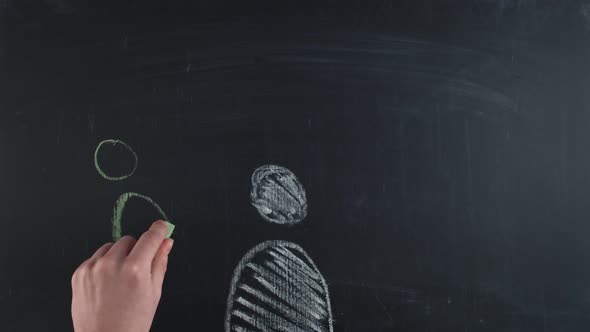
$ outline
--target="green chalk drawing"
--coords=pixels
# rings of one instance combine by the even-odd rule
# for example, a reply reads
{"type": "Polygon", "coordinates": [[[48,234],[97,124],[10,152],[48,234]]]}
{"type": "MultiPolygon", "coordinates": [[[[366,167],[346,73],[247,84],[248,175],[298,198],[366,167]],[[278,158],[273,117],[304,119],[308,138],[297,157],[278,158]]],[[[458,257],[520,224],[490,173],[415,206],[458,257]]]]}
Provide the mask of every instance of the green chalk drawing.
{"type": "Polygon", "coordinates": [[[101,141],[96,148],[94,155],[94,159],[95,167],[97,171],[104,179],[112,181],[118,181],[123,180],[133,175],[137,168],[138,164],[138,157],[134,150],[126,143],[120,140],[110,139],[101,141]],[[127,174],[119,176],[111,176],[105,173],[101,168],[98,161],[98,155],[101,148],[104,144],[109,144],[114,146],[116,145],[120,145],[122,146],[133,155],[134,161],[134,165],[131,171],[127,174]]]}
{"type": "MultiPolygon", "coordinates": [[[[167,220],[168,218],[165,213],[156,202],[153,201],[150,197],[137,193],[132,192],[128,192],[121,195],[117,200],[113,209],[112,226],[112,236],[114,242],[118,241],[122,235],[122,230],[121,221],[123,214],[124,209],[129,199],[134,197],[142,199],[146,201],[152,205],[158,212],[161,216],[163,220],[167,220]]],[[[169,229],[170,232],[170,226],[169,229]]]]}

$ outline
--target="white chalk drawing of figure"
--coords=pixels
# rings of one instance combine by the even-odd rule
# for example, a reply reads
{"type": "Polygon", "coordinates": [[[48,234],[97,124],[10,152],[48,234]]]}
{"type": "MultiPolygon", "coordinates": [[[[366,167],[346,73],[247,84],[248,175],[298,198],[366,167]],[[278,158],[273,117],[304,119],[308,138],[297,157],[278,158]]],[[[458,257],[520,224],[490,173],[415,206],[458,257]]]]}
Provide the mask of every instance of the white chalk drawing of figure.
{"type": "MultiPolygon", "coordinates": [[[[94,164],[96,169],[100,176],[109,181],[119,181],[124,180],[133,175],[137,168],[138,164],[138,157],[134,150],[126,143],[120,140],[108,139],[100,142],[95,149],[94,158],[94,164]],[[119,175],[110,175],[106,173],[100,165],[99,158],[100,149],[105,147],[116,148],[121,148],[132,155],[134,162],[132,168],[128,173],[119,175]]],[[[113,215],[111,220],[112,226],[112,238],[115,242],[121,238],[122,234],[122,219],[124,210],[128,201],[132,198],[136,198],[141,199],[147,202],[155,208],[164,221],[169,219],[157,203],[148,196],[133,192],[121,194],[116,201],[113,210],[113,215]]]]}
{"type": "MultiPolygon", "coordinates": [[[[259,244],[245,254],[235,269],[230,287],[225,318],[225,332],[244,332],[269,331],[290,332],[333,332],[333,320],[327,283],[311,258],[299,245],[290,242],[277,240],[259,244]]],[[[274,165],[267,165],[257,168],[253,174],[251,197],[252,203],[264,219],[272,223],[293,225],[302,221],[307,214],[307,202],[305,190],[295,175],[289,170],[283,167],[274,165]]]]}
{"type": "Polygon", "coordinates": [[[305,191],[302,185],[295,175],[289,170],[283,167],[274,165],[266,165],[260,167],[255,170],[252,176],[251,202],[257,209],[260,215],[267,221],[279,224],[287,224],[292,225],[300,222],[307,216],[307,200],[305,191]]]}
{"type": "MultiPolygon", "coordinates": [[[[225,331],[244,332],[268,331],[285,332],[333,332],[333,320],[327,283],[311,258],[300,246],[291,242],[277,240],[260,243],[243,256],[234,272],[229,291],[225,321],[225,331]]],[[[265,165],[256,169],[252,176],[251,202],[263,219],[269,222],[282,225],[296,225],[307,216],[307,200],[304,188],[295,175],[289,170],[283,167],[274,165],[265,165]]],[[[138,165],[138,156],[126,142],[110,139],[99,143],[95,151],[94,158],[95,167],[100,176],[109,181],[121,181],[133,175],[138,165]],[[122,148],[133,156],[134,163],[131,169],[126,173],[118,175],[109,174],[100,166],[99,153],[101,149],[107,147],[122,148]]],[[[141,199],[151,204],[165,221],[169,218],[156,202],[149,197],[135,192],[128,192],[119,196],[114,205],[112,220],[112,232],[113,242],[122,237],[122,219],[124,210],[128,201],[133,198],[141,199]]]]}

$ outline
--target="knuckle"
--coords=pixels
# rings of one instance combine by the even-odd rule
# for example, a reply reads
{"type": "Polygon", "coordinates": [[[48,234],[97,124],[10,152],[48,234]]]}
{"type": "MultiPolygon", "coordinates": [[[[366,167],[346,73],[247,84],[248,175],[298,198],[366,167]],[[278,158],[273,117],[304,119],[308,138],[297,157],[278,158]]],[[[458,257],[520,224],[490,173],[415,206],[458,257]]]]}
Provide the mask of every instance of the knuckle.
{"type": "Polygon", "coordinates": [[[104,250],[109,248],[115,243],[109,242],[108,242],[104,244],[98,249],[97,248],[97,252],[101,250],[104,250]]]}
{"type": "Polygon", "coordinates": [[[144,275],[143,271],[138,265],[132,264],[125,268],[124,278],[128,286],[132,288],[137,288],[141,285],[144,275]]]}
{"type": "Polygon", "coordinates": [[[93,268],[93,272],[101,274],[107,273],[111,272],[115,270],[115,264],[114,260],[106,258],[102,258],[98,260],[94,264],[93,268]]]}
{"type": "Polygon", "coordinates": [[[73,288],[76,283],[77,283],[80,278],[80,267],[73,272],[71,279],[71,284],[73,288]]]}
{"type": "Polygon", "coordinates": [[[141,274],[142,269],[140,265],[136,263],[129,263],[125,265],[125,273],[129,275],[137,275],[141,274]]]}
{"type": "Polygon", "coordinates": [[[134,242],[135,240],[135,238],[129,235],[126,235],[122,237],[118,240],[120,241],[125,242],[134,242]]]}
{"type": "Polygon", "coordinates": [[[71,281],[72,287],[84,280],[88,274],[89,273],[88,269],[89,269],[88,265],[88,261],[86,261],[76,268],[76,269],[72,274],[71,281]]]}
{"type": "Polygon", "coordinates": [[[84,263],[78,267],[73,273],[72,278],[72,280],[77,280],[81,278],[86,272],[87,269],[86,264],[87,263],[84,263]]]}
{"type": "Polygon", "coordinates": [[[123,270],[125,278],[130,282],[133,283],[140,283],[138,282],[143,278],[144,272],[143,268],[138,264],[134,263],[129,263],[124,266],[124,270],[123,270]]]}

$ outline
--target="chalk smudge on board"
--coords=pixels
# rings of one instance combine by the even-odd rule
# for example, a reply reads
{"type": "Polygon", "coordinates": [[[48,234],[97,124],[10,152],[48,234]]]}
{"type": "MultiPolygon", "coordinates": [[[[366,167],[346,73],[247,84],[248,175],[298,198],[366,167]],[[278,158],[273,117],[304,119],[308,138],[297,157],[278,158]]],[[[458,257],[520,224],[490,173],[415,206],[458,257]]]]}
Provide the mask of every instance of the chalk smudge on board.
{"type": "Polygon", "coordinates": [[[284,241],[268,241],[258,245],[249,251],[241,260],[235,270],[231,283],[225,319],[225,331],[246,331],[333,332],[333,321],[327,284],[312,260],[302,248],[296,244],[284,241]]]}
{"type": "Polygon", "coordinates": [[[149,197],[141,194],[132,192],[128,192],[121,195],[117,200],[113,209],[112,226],[112,237],[114,242],[120,239],[122,235],[122,226],[121,222],[124,210],[127,203],[130,199],[136,197],[144,200],[151,204],[159,213],[163,220],[169,220],[165,213],[156,202],[149,197]]]}
{"type": "Polygon", "coordinates": [[[275,165],[265,165],[256,169],[252,176],[251,201],[252,205],[256,207],[261,216],[266,220],[273,223],[282,224],[295,224],[300,222],[307,216],[307,200],[304,188],[298,179],[291,171],[284,167],[275,165]]]}
{"type": "Polygon", "coordinates": [[[120,140],[111,139],[107,139],[99,143],[95,150],[94,157],[94,161],[95,167],[97,171],[104,179],[112,181],[118,181],[126,179],[132,175],[133,175],[137,168],[138,164],[138,157],[134,150],[126,143],[120,140]],[[98,159],[99,151],[104,145],[115,147],[121,147],[125,150],[129,152],[132,156],[134,160],[132,169],[128,173],[118,176],[108,175],[100,166],[98,159]]]}
{"type": "Polygon", "coordinates": [[[88,119],[88,127],[91,134],[94,133],[95,119],[95,115],[91,113],[90,113],[87,115],[88,119]]]}

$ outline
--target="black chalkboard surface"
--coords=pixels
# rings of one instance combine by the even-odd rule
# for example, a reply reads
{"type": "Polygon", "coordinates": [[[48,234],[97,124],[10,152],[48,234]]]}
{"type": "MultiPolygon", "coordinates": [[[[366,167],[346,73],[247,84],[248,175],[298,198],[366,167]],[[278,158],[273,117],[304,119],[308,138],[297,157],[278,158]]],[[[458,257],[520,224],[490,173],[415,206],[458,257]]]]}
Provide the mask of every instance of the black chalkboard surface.
{"type": "Polygon", "coordinates": [[[75,268],[101,244],[121,234],[138,235],[155,218],[167,218],[176,224],[175,243],[153,331],[588,331],[590,327],[590,117],[590,5],[585,1],[472,0],[458,1],[165,1],[1,0],[0,153],[0,331],[70,331],[70,277],[75,268]]]}

